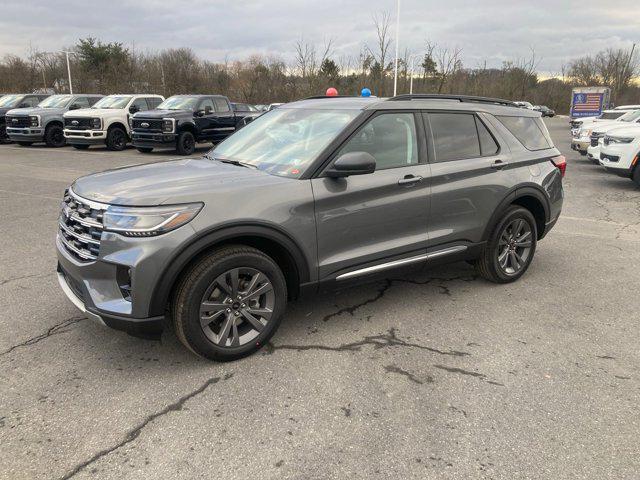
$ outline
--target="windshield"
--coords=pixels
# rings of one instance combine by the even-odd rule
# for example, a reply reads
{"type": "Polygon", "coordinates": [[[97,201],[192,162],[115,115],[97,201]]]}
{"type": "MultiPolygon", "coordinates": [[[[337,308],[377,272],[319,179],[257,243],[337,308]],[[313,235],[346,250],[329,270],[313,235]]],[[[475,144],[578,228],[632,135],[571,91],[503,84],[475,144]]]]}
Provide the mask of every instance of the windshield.
{"type": "Polygon", "coordinates": [[[216,160],[231,160],[250,165],[274,175],[293,177],[299,177],[329,143],[354,119],[360,114],[361,110],[328,110],[279,108],[259,117],[215,147],[207,156],[216,160]]]}
{"type": "Polygon", "coordinates": [[[605,112],[600,115],[599,119],[611,120],[616,119],[622,116],[624,112],[605,112]]]}
{"type": "Polygon", "coordinates": [[[158,109],[175,110],[189,110],[194,111],[196,107],[198,99],[194,97],[174,96],[169,98],[164,101],[157,107],[158,109]]]}
{"type": "Polygon", "coordinates": [[[635,110],[626,113],[620,117],[619,116],[618,121],[625,122],[633,122],[637,120],[640,116],[640,110],[635,110]]]}
{"type": "Polygon", "coordinates": [[[62,108],[66,106],[73,96],[70,95],[54,95],[47,98],[37,105],[42,108],[62,108]]]}
{"type": "Polygon", "coordinates": [[[23,97],[22,95],[6,95],[0,98],[0,107],[13,107],[17,105],[23,97]]]}
{"type": "Polygon", "coordinates": [[[100,100],[94,104],[92,108],[97,109],[124,109],[132,97],[130,96],[109,96],[100,100]]]}

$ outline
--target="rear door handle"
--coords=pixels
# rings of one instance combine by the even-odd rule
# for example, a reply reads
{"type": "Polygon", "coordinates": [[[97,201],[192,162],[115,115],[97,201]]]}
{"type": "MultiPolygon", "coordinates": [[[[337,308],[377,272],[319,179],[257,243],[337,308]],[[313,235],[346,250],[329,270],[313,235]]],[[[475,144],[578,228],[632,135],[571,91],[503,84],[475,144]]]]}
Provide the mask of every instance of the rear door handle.
{"type": "Polygon", "coordinates": [[[507,163],[501,160],[497,160],[489,166],[491,167],[491,168],[500,170],[500,169],[504,168],[507,164],[507,163]]]}
{"type": "Polygon", "coordinates": [[[398,185],[405,186],[410,186],[418,183],[422,181],[423,177],[421,176],[407,175],[398,181],[398,185]]]}

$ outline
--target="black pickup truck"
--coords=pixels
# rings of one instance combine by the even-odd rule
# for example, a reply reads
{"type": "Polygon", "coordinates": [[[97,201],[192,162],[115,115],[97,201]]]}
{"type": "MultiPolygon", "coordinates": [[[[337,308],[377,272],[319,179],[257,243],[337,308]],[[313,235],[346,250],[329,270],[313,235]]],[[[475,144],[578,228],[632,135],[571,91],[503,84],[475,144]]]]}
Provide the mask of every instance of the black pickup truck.
{"type": "Polygon", "coordinates": [[[134,114],[131,120],[133,145],[141,152],[146,153],[151,152],[154,148],[175,149],[180,155],[189,155],[193,153],[197,142],[211,142],[216,143],[224,139],[250,121],[249,117],[240,112],[235,112],[228,98],[220,95],[176,95],[167,99],[155,109],[134,114]]]}

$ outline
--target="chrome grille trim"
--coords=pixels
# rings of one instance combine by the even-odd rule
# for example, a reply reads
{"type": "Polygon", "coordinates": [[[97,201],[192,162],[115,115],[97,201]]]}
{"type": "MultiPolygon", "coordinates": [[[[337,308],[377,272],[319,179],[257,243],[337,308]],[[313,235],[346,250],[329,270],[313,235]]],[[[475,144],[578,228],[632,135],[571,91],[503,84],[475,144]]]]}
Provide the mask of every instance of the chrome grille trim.
{"type": "Polygon", "coordinates": [[[58,223],[58,238],[69,254],[81,261],[94,261],[99,257],[101,238],[104,227],[102,221],[104,212],[109,206],[105,204],[85,199],[77,195],[70,189],[65,191],[58,223]]]}

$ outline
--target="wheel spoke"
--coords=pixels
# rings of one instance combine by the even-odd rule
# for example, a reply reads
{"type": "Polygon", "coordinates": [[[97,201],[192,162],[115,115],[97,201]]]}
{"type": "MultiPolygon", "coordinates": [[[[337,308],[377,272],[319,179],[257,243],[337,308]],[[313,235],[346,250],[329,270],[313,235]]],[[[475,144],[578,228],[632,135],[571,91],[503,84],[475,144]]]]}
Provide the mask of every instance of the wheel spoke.
{"type": "Polygon", "coordinates": [[[247,288],[246,289],[246,293],[248,294],[252,293],[255,289],[260,283],[260,282],[268,280],[265,277],[262,273],[258,272],[254,274],[247,288]]]}
{"type": "Polygon", "coordinates": [[[237,297],[238,293],[239,275],[239,269],[232,269],[228,274],[230,279],[231,293],[233,300],[237,297]]]}
{"type": "Polygon", "coordinates": [[[249,300],[257,298],[261,295],[269,291],[273,290],[273,289],[272,285],[268,282],[267,282],[245,296],[245,300],[249,300]]]}
{"type": "Polygon", "coordinates": [[[218,313],[224,309],[228,308],[228,304],[217,302],[206,301],[201,304],[200,313],[203,314],[208,312],[213,313],[218,313]]]}
{"type": "Polygon", "coordinates": [[[516,242],[521,242],[525,240],[531,235],[531,231],[527,230],[521,235],[515,238],[516,242]]]}
{"type": "Polygon", "coordinates": [[[263,329],[265,325],[261,323],[259,319],[253,316],[248,310],[249,309],[245,309],[241,311],[241,313],[242,317],[248,321],[253,327],[253,328],[259,332],[261,332],[263,329]]]}
{"type": "Polygon", "coordinates": [[[519,259],[519,258],[516,253],[512,251],[513,252],[509,252],[510,262],[510,263],[512,267],[515,271],[519,270],[521,266],[519,259]]]}
{"type": "Polygon", "coordinates": [[[251,314],[259,316],[263,318],[268,321],[270,319],[273,312],[271,309],[267,308],[253,308],[249,307],[249,308],[244,309],[251,314]]]}
{"type": "Polygon", "coordinates": [[[233,319],[232,322],[232,336],[231,345],[232,347],[241,345],[240,344],[240,336],[238,330],[238,324],[237,319],[233,319]]]}
{"type": "Polygon", "coordinates": [[[507,246],[499,256],[498,259],[500,265],[503,269],[507,267],[509,249],[507,246]]]}
{"type": "Polygon", "coordinates": [[[514,224],[514,226],[512,232],[514,237],[518,237],[519,234],[524,225],[524,221],[522,219],[518,219],[514,224]]]}
{"type": "Polygon", "coordinates": [[[218,287],[225,292],[228,296],[232,296],[232,289],[229,284],[227,280],[227,276],[226,273],[225,273],[216,278],[215,282],[218,287]]]}
{"type": "Polygon", "coordinates": [[[529,248],[532,246],[532,242],[530,241],[526,242],[516,242],[515,245],[517,247],[525,248],[529,248]]]}
{"type": "Polygon", "coordinates": [[[233,316],[227,315],[225,322],[220,332],[217,343],[222,346],[226,346],[227,339],[228,339],[231,328],[234,323],[233,316]]]}

